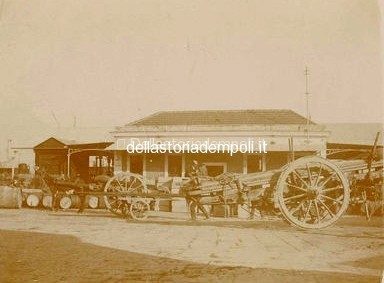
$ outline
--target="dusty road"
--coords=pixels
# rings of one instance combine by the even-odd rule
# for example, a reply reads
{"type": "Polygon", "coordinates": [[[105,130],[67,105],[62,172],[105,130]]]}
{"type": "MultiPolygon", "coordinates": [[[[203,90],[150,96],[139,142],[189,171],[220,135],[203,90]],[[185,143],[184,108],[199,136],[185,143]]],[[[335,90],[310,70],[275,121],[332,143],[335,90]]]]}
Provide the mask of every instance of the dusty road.
{"type": "Polygon", "coordinates": [[[279,281],[304,282],[379,282],[384,264],[384,237],[381,218],[367,224],[362,217],[345,217],[335,226],[318,231],[301,231],[288,225],[281,221],[262,221],[212,220],[197,223],[168,215],[158,218],[152,218],[144,223],[132,222],[113,217],[109,213],[91,211],[83,215],[70,212],[51,212],[23,209],[21,210],[0,210],[0,264],[1,274],[0,281],[70,282],[109,281],[183,281],[218,282],[229,281],[242,282],[246,281],[271,282],[279,281]]]}

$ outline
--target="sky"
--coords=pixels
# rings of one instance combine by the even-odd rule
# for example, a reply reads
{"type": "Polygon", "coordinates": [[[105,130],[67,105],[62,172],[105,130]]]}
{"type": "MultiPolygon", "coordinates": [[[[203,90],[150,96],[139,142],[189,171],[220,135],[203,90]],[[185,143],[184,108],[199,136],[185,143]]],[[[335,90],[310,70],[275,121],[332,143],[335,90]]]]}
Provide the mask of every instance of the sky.
{"type": "Polygon", "coordinates": [[[380,27],[380,12],[378,1],[368,0],[253,0],[234,1],[224,0],[209,1],[159,0],[0,0],[0,126],[4,138],[32,137],[59,127],[110,127],[122,125],[160,110],[211,109],[245,109],[274,108],[291,109],[303,115],[306,113],[304,67],[309,67],[310,110],[311,118],[320,123],[355,122],[383,122],[383,81],[380,27]]]}

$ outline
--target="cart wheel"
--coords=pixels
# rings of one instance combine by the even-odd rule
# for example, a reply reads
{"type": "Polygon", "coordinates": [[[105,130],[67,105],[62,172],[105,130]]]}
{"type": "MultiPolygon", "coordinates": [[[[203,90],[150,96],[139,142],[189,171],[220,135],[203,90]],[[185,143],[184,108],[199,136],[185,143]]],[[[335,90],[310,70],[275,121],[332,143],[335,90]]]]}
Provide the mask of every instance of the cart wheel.
{"type": "Polygon", "coordinates": [[[303,157],[289,164],[281,174],[278,180],[276,190],[276,195],[279,207],[284,217],[292,224],[299,227],[313,229],[326,227],[332,224],[339,219],[348,207],[350,195],[349,182],[338,167],[330,161],[320,157],[313,156],[311,157],[303,157]]]}
{"type": "Polygon", "coordinates": [[[146,193],[147,189],[145,184],[141,175],[131,173],[127,172],[122,172],[109,179],[105,186],[104,192],[110,193],[109,195],[105,195],[104,198],[105,204],[108,210],[109,210],[115,214],[123,216],[126,215],[126,209],[127,195],[132,195],[146,193]]]}
{"type": "Polygon", "coordinates": [[[145,200],[139,199],[141,200],[133,200],[129,208],[131,217],[136,220],[143,220],[147,218],[148,216],[148,212],[150,209],[149,205],[145,200]]]}

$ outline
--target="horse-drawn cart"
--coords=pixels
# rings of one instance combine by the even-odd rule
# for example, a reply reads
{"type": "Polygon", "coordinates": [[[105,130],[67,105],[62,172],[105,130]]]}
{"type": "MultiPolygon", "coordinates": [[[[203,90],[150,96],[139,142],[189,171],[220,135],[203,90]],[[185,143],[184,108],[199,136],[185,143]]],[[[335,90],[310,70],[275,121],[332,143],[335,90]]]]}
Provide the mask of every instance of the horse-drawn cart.
{"type": "Polygon", "coordinates": [[[259,203],[270,203],[273,207],[278,208],[282,216],[293,225],[303,228],[322,228],[330,225],[339,219],[347,209],[350,202],[351,186],[353,191],[356,183],[368,181],[379,184],[382,179],[383,161],[369,162],[362,160],[330,160],[315,156],[311,156],[298,159],[277,170],[247,174],[224,174],[215,178],[201,179],[196,183],[191,181],[183,184],[178,195],[173,195],[168,186],[158,187],[154,189],[148,188],[142,176],[130,173],[122,172],[109,179],[105,186],[104,197],[107,208],[114,213],[122,215],[129,215],[135,219],[145,219],[157,200],[166,198],[171,199],[176,196],[184,195],[189,205],[189,209],[193,219],[198,211],[204,211],[204,205],[227,204],[239,204],[249,207],[250,211],[259,203]]]}
{"type": "Polygon", "coordinates": [[[174,196],[171,195],[171,182],[168,182],[168,186],[166,185],[157,186],[154,188],[148,188],[145,181],[141,175],[127,172],[120,172],[108,180],[105,186],[104,193],[104,200],[107,208],[112,212],[118,215],[129,216],[135,219],[139,220],[147,218],[148,212],[157,204],[160,199],[170,199],[174,196]]]}

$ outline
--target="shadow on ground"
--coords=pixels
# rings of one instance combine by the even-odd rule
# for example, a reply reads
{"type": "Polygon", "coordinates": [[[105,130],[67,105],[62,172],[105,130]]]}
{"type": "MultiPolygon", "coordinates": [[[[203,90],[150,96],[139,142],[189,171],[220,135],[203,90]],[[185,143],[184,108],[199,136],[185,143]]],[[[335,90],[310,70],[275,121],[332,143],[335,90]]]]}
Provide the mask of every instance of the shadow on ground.
{"type": "Polygon", "coordinates": [[[81,242],[76,237],[30,232],[0,231],[0,282],[29,282],[33,281],[44,282],[133,282],[254,282],[365,282],[379,282],[379,277],[365,277],[351,274],[269,269],[262,268],[257,269],[242,267],[222,267],[152,256],[107,248],[81,242]]]}

